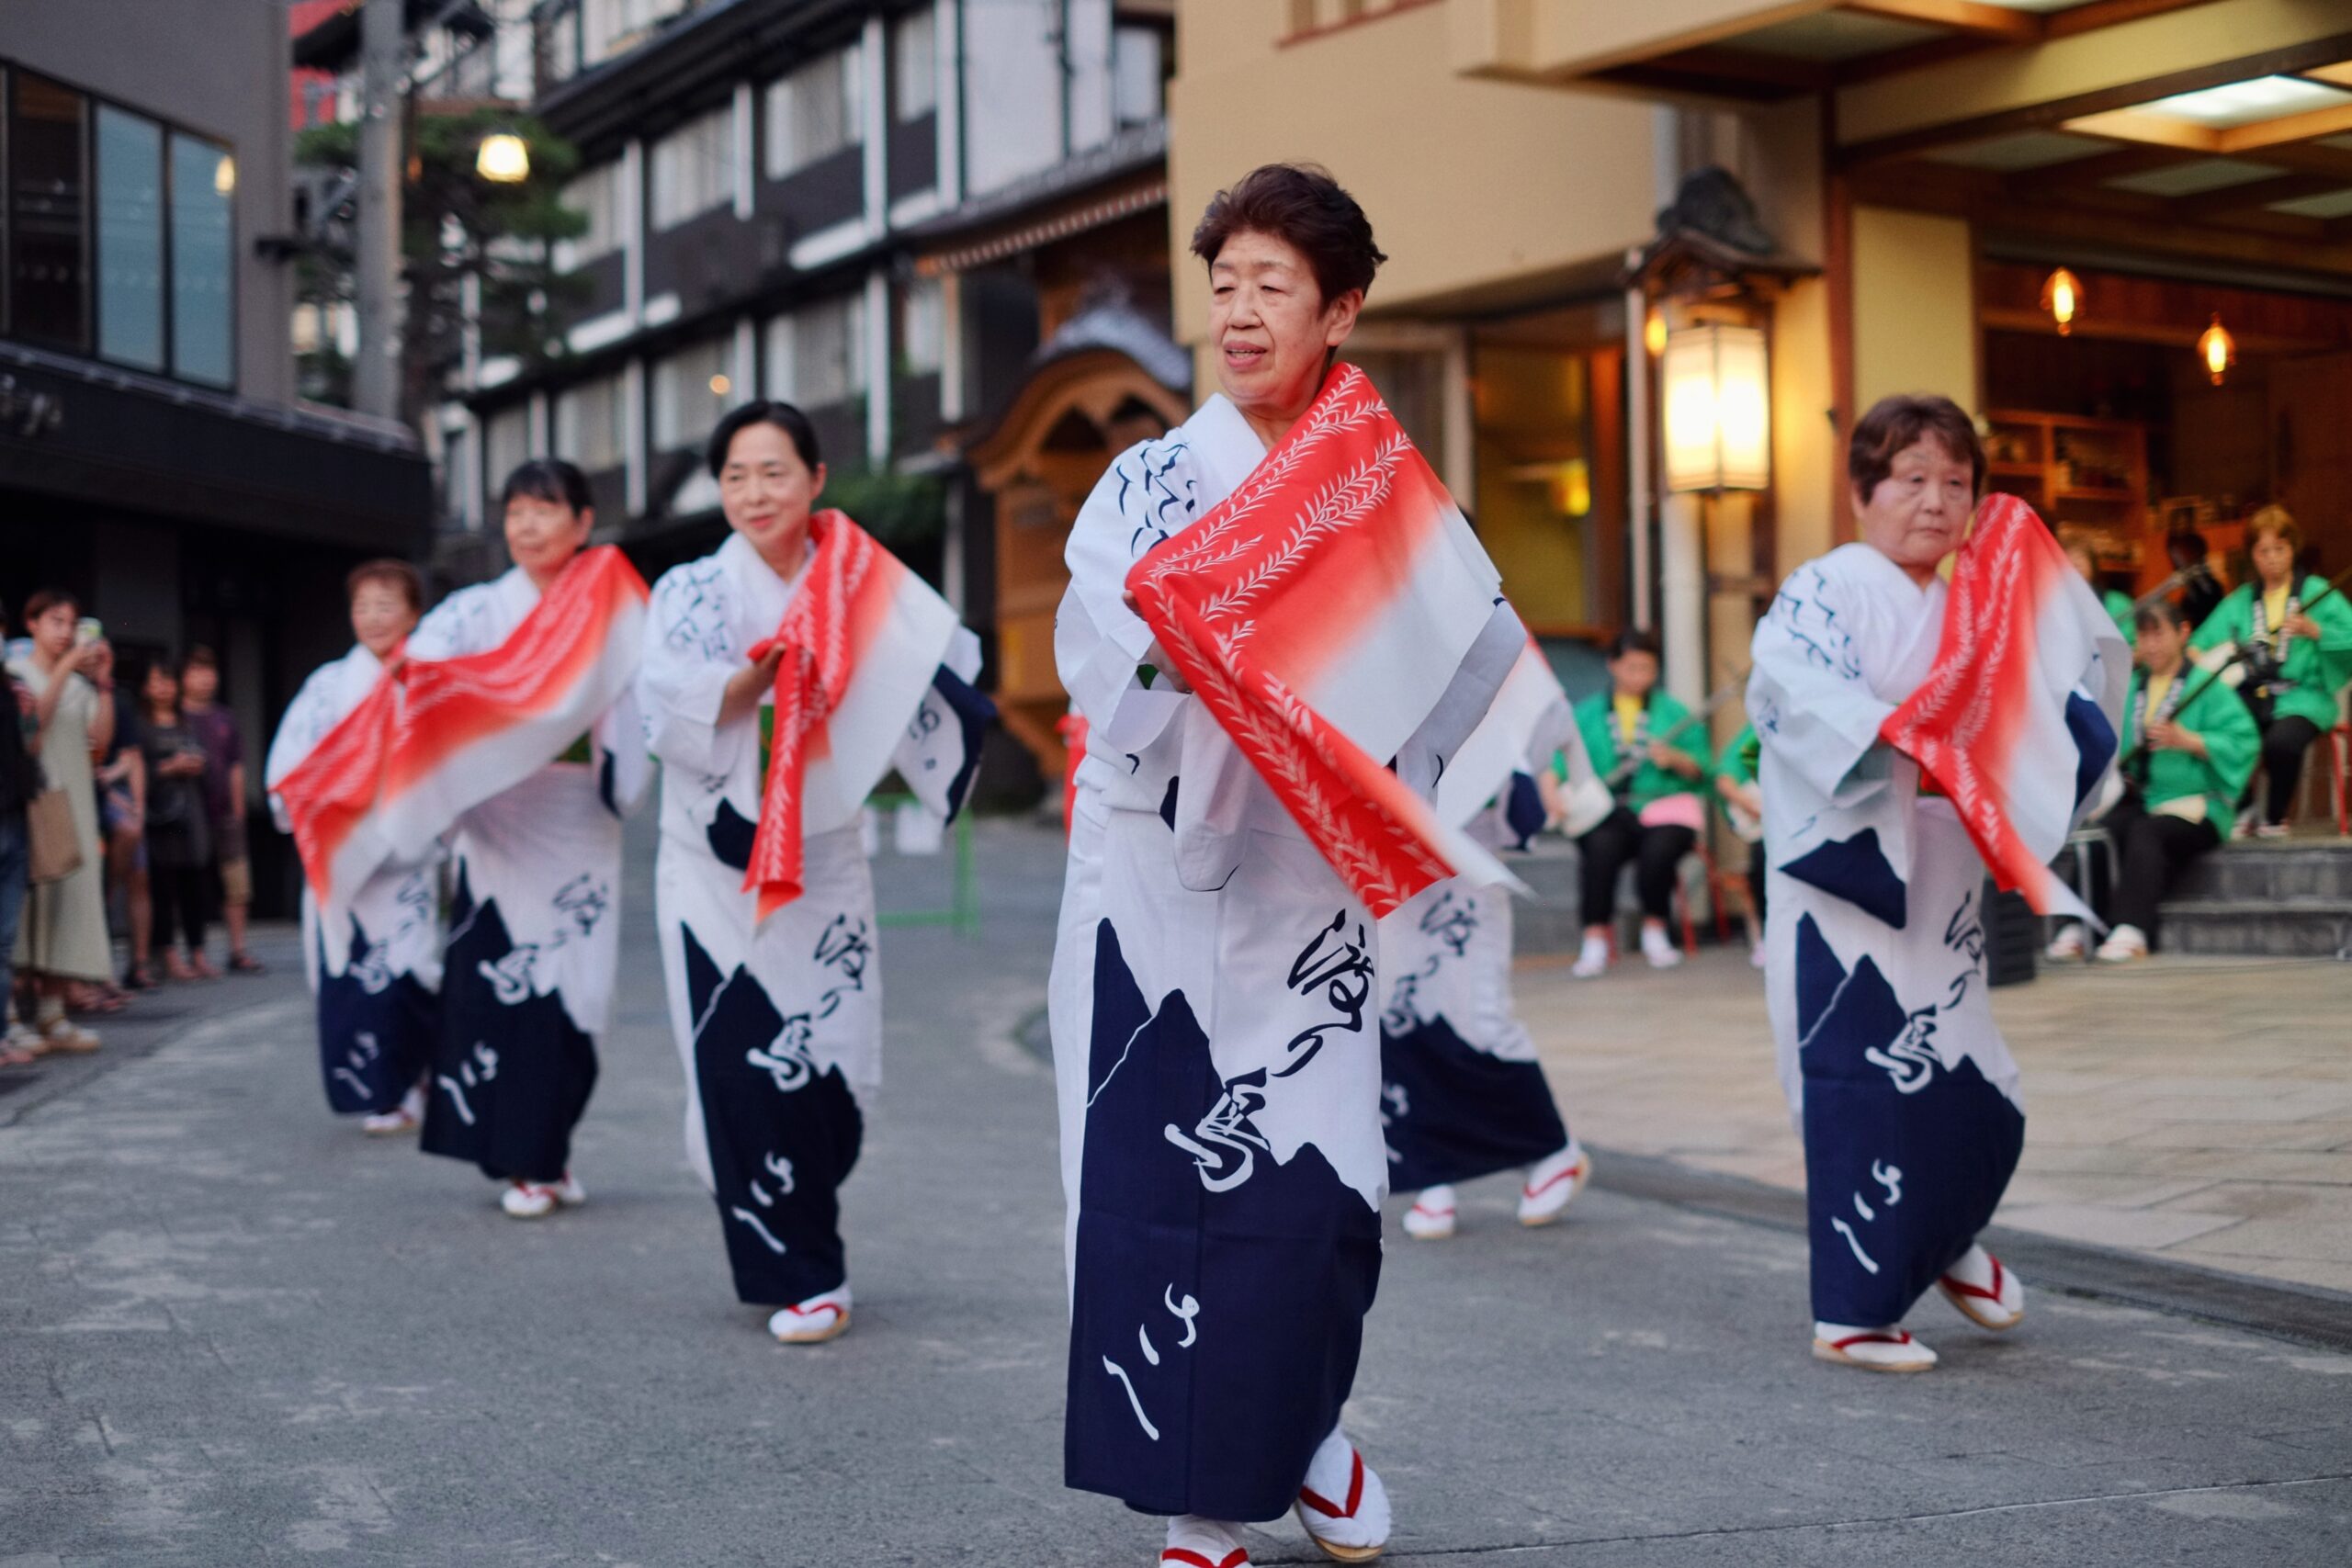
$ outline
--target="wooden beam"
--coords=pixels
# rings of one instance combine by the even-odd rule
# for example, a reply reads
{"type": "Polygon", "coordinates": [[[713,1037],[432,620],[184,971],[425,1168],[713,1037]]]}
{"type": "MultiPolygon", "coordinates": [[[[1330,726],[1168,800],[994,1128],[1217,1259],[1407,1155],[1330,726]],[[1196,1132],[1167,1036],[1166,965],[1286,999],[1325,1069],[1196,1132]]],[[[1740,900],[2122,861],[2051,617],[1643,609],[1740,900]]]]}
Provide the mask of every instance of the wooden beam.
{"type": "Polygon", "coordinates": [[[2338,105],[2223,130],[2222,151],[2233,153],[2314,140],[2352,131],[2352,105],[2338,105]]]}
{"type": "Polygon", "coordinates": [[[2039,42],[2044,36],[2044,18],[2032,13],[1967,0],[1845,0],[1841,8],[1850,13],[1950,28],[1970,36],[2007,43],[2039,42]]]}
{"type": "Polygon", "coordinates": [[[2176,197],[2167,202],[2167,212],[2186,221],[2197,221],[2212,216],[2267,207],[2270,203],[2325,194],[2341,189],[2348,183],[2342,178],[2324,174],[2293,173],[2176,197]]]}
{"type": "Polygon", "coordinates": [[[2088,187],[2104,186],[2107,181],[2168,166],[2183,161],[2179,150],[2143,144],[2136,144],[2054,165],[2008,175],[2006,178],[2010,192],[2023,199],[2043,196],[2054,187],[2088,187]]]}
{"type": "Polygon", "coordinates": [[[2352,61],[2341,62],[2313,68],[2301,73],[2307,79],[2352,89],[2352,61]]]}
{"type": "Polygon", "coordinates": [[[2343,184],[2352,185],[2352,150],[2324,145],[2316,141],[2271,147],[2262,150],[2259,161],[2299,172],[2334,175],[2343,184]]]}
{"type": "Polygon", "coordinates": [[[2060,123],[2066,131],[2213,155],[2223,153],[2225,133],[2214,128],[2133,107],[2080,116],[2060,123]]]}
{"type": "Polygon", "coordinates": [[[1836,83],[1835,73],[1825,65],[1798,59],[1761,54],[1717,46],[1705,46],[1668,53],[1645,63],[1645,68],[1663,73],[1767,85],[1793,92],[1824,92],[1836,83]]]}
{"type": "Polygon", "coordinates": [[[2209,3],[2213,0],[2097,0],[2093,3],[2050,15],[2046,19],[2046,37],[2055,39],[2209,3]]]}

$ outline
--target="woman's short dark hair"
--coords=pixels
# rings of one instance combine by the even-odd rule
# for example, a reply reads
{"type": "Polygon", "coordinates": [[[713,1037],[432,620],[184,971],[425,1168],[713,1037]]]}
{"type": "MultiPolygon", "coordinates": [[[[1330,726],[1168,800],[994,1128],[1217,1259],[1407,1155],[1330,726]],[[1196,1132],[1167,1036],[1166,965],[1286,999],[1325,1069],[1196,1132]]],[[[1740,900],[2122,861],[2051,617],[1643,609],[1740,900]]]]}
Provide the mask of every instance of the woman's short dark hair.
{"type": "Polygon", "coordinates": [[[2188,623],[2186,610],[2179,604],[2168,599],[2160,598],[2135,607],[2133,619],[2140,630],[2150,630],[2161,624],[2177,630],[2186,630],[2188,623]]]}
{"type": "Polygon", "coordinates": [[[1361,206],[1327,171],[1314,164],[1270,164],[1257,168],[1211,198],[1191,241],[1191,251],[1212,267],[1227,241],[1245,231],[1265,233],[1291,244],[1308,260],[1325,306],[1351,290],[1369,290],[1377,266],[1388,259],[1374,242],[1372,227],[1361,206]]]}
{"type": "Polygon", "coordinates": [[[1644,653],[1655,660],[1662,660],[1662,646],[1656,633],[1638,628],[1625,628],[1617,633],[1605,647],[1605,657],[1612,662],[1631,653],[1644,653]]]}
{"type": "Polygon", "coordinates": [[[352,570],[346,579],[346,604],[353,600],[363,584],[375,583],[388,587],[401,595],[413,612],[423,612],[424,588],[422,578],[416,568],[405,561],[387,557],[366,561],[352,570]]]}
{"type": "Polygon", "coordinates": [[[594,502],[587,478],[575,464],[560,458],[546,457],[526,460],[509,474],[502,490],[500,503],[502,511],[516,498],[525,497],[564,505],[576,513],[589,511],[594,502]]]}
{"type": "Polygon", "coordinates": [[[28,625],[62,604],[79,610],[81,603],[76,596],[65,590],[52,587],[38,590],[28,599],[24,612],[24,619],[28,625]]]}
{"type": "Polygon", "coordinates": [[[1897,395],[1880,400],[1856,423],[1849,444],[1848,465],[1850,481],[1866,504],[1879,483],[1889,476],[1895,457],[1924,438],[1933,438],[1955,461],[1965,460],[1972,466],[1972,494],[1982,494],[1987,461],[1973,419],[1951,399],[1936,395],[1897,395]]]}
{"type": "Polygon", "coordinates": [[[183,682],[190,669],[200,666],[211,670],[217,674],[220,671],[218,657],[210,647],[201,644],[190,645],[179,661],[178,669],[183,682]]]}
{"type": "Polygon", "coordinates": [[[821,463],[818,436],[807,414],[787,401],[756,399],[728,412],[714,428],[707,448],[706,460],[709,474],[716,479],[725,466],[733,438],[745,428],[761,423],[772,424],[786,434],[802,462],[812,473],[821,463]]]}

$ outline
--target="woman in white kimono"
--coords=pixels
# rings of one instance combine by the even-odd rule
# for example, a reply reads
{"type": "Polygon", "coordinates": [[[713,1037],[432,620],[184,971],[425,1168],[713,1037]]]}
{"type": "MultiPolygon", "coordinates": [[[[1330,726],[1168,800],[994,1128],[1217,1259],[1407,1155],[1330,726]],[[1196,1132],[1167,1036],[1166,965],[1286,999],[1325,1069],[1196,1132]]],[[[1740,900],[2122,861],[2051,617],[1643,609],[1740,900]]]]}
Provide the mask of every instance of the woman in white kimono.
{"type": "MultiPolygon", "coordinates": [[[[1566,1125],[1528,1031],[1513,1011],[1510,978],[1513,912],[1508,889],[1453,879],[1427,887],[1380,920],[1381,966],[1385,999],[1382,1017],[1383,1111],[1391,1183],[1418,1194],[1403,1216],[1402,1228],[1415,1240],[1441,1240],[1455,1234],[1458,1202],[1453,1184],[1509,1169],[1525,1168],[1516,1217],[1530,1228],[1555,1223],[1589,1178],[1591,1161],[1566,1125]]],[[[1615,805],[1592,772],[1566,696],[1539,650],[1531,643],[1485,719],[1455,756],[1440,783],[1435,807],[1450,820],[1468,815],[1468,832],[1485,848],[1524,847],[1547,823],[1548,804],[1537,782],[1560,756],[1571,779],[1566,798],[1586,799],[1599,790],[1605,812],[1615,805]]]]}
{"type": "MultiPolygon", "coordinates": [[[[418,1129],[424,1106],[419,1082],[431,1054],[442,977],[437,853],[420,860],[389,860],[362,884],[330,931],[308,886],[300,901],[307,977],[315,998],[322,1070],[328,1104],[335,1113],[363,1115],[362,1130],[372,1136],[407,1134],[418,1129]]],[[[417,570],[403,561],[379,558],[356,567],[347,580],[348,608],[356,642],[350,652],[315,671],[298,692],[280,723],[266,761],[266,782],[282,830],[291,830],[275,789],[374,688],[419,620],[424,590],[417,570]]]]}
{"type": "Polygon", "coordinates": [[[810,514],[826,478],[813,428],[791,405],[759,400],[731,412],[714,431],[707,456],[731,533],[717,552],[668,571],[654,587],[639,694],[652,752],[663,764],[656,909],[673,1033],[685,1075],[687,1156],[716,1202],[739,1300],[774,1307],[768,1329],[782,1343],[821,1343],[847,1329],[852,1303],[836,1195],[861,1149],[862,1104],[880,1084],[881,1003],[874,888],[857,823],[861,801],[891,765],[931,809],[949,818],[961,806],[993,706],[973,690],[978,644],[939,597],[901,568],[895,614],[861,653],[826,735],[829,774],[848,785],[824,799],[812,761],[798,787],[802,858],[797,896],[762,915],[763,889],[748,884],[768,793],[778,670],[790,654],[778,627],[825,571],[820,535],[850,525],[839,513],[810,514]]]}
{"type": "Polygon", "coordinates": [[[1860,539],[1794,570],[1755,635],[1747,704],[1759,739],[1771,919],[1766,929],[1768,1000],[1782,1083],[1805,1143],[1815,1357],[1883,1372],[1932,1368],[1936,1354],[1898,1325],[1931,1284],[1978,1325],[2012,1328],[2025,1313],[2022,1282],[1974,1240],[1996,1210],[2022,1149],[2018,1069],[1991,1015],[1984,968],[1984,863],[1949,800],[1921,794],[1919,765],[1879,740],[1881,725],[1925,681],[1938,655],[1948,596],[1937,566],[1962,543],[1982,482],[1985,460],[1968,415],[1943,398],[1885,399],[1855,426],[1848,461],[1860,539]]]}
{"type": "MultiPolygon", "coordinates": [[[[1340,1427],[1378,1276],[1386,1163],[1381,1132],[1374,930],[1369,913],[1171,667],[1124,586],[1136,561],[1217,507],[1311,407],[1382,257],[1362,210],[1326,174],[1275,164],[1215,197],[1192,243],[1211,272],[1211,339],[1222,388],[1183,425],[1118,457],[1080,512],[1067,549],[1073,580],[1057,616],[1057,666],[1086,729],[1049,999],[1059,1100],[1072,1297],[1065,1482],[1170,1517],[1162,1563],[1241,1565],[1244,1525],[1295,1510],[1321,1551],[1340,1561],[1370,1561],[1388,1537],[1387,1494],[1340,1427]]],[[[1489,702],[1526,634],[1501,605],[1442,701],[1395,759],[1405,783],[1426,793],[1489,702]]]]}
{"type": "MultiPolygon", "coordinates": [[[[618,963],[621,823],[650,779],[633,695],[624,694],[569,748],[523,781],[462,813],[450,834],[451,886],[441,1011],[421,1143],[426,1152],[471,1161],[505,1187],[501,1202],[509,1216],[534,1220],[586,1197],[569,1168],[571,1139],[596,1080],[595,1040],[607,1026],[618,963]]],[[[586,478],[569,461],[537,458],[516,468],[502,491],[505,542],[515,565],[500,577],[450,594],[420,622],[406,649],[408,660],[439,660],[485,652],[503,644],[586,543],[594,520],[586,478]]]]}

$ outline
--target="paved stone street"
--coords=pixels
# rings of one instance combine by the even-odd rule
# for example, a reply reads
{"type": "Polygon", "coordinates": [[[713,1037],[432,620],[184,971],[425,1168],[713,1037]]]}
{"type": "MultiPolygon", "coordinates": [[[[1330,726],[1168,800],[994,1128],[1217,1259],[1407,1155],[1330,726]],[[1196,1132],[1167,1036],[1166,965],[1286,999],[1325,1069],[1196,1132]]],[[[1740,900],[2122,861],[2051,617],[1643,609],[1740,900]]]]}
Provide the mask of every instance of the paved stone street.
{"type": "MultiPolygon", "coordinates": [[[[166,994],[173,1027],[128,1027],[77,1078],[0,1098],[0,1564],[985,1564],[991,1568],[1139,1568],[1157,1554],[1156,1525],[1060,1485],[1061,1219],[1048,1075],[1019,1042],[1041,1000],[1059,859],[1051,831],[996,822],[978,833],[986,927],[976,940],[930,927],[885,934],[891,1075],[846,1195],[857,1326],[831,1347],[781,1349],[729,1292],[716,1214],[687,1173],[650,921],[648,832],[635,827],[621,1007],[576,1158],[592,1202],[537,1226],[508,1222],[470,1170],[361,1136],[325,1115],[291,943],[272,938],[273,977],[166,994]]],[[[1737,1026],[1755,982],[1726,962],[1675,977],[1676,1021],[1647,1018],[1663,993],[1633,975],[1572,996],[1531,973],[1570,1115],[1604,1151],[1600,1181],[1554,1230],[1512,1224],[1508,1180],[1467,1188],[1463,1236],[1444,1246],[1393,1245],[1349,1423],[1388,1480],[1398,1511],[1392,1561],[1426,1564],[2340,1563],[2352,1529],[2352,1301],[2250,1283],[2237,1328],[2160,1266],[2113,1290],[2109,1255],[2046,1240],[2018,1256],[2038,1289],[2027,1325],[2000,1340],[1968,1330],[1939,1302],[1913,1315],[1946,1361],[1926,1378],[1878,1378],[1807,1359],[1803,1244],[1764,1158],[1776,1108],[1760,1035],[1737,1026]],[[1673,1163],[1640,1156],[1671,1132],[1666,1082],[1679,1081],[1689,1130],[1673,1163]]],[[[2070,977],[2003,999],[2035,1093],[2030,1206],[2085,1201],[2048,1154],[2089,1144],[2098,1120],[2132,1121],[2133,1148],[2222,1100],[2198,1082],[2080,1111],[2069,1143],[2064,1072],[2128,1070],[2104,977],[2070,977]],[[2105,1054],[2055,1060],[2018,1008],[2108,1018],[2105,1054]]],[[[2278,1087],[2240,1099],[2287,1105],[2346,1084],[2283,1059],[2231,1074],[2278,1087]]],[[[944,863],[885,863],[885,908],[936,903],[944,863]]],[[[1278,1522],[1252,1545],[1261,1563],[1315,1561],[1295,1524],[1278,1522]]],[[[2308,1133],[2311,1150],[2344,1145],[2341,1104],[2308,1133]]],[[[2197,1072],[2190,1053],[2158,1043],[2165,1083],[2197,1072]]]]}

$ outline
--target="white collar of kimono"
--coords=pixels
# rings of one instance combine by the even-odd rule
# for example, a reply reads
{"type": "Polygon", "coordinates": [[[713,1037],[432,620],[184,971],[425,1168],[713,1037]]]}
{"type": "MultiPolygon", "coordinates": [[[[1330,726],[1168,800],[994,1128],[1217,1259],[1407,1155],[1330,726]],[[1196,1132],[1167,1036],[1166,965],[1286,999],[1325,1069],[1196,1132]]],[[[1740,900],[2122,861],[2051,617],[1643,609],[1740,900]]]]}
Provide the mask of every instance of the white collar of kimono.
{"type": "Polygon", "coordinates": [[[805,580],[814,548],[805,553],[801,566],[790,578],[780,577],[749,540],[732,530],[715,554],[730,581],[741,585],[747,615],[753,624],[772,629],[782,618],[800,583],[805,580]]]}
{"type": "Polygon", "coordinates": [[[1219,502],[1231,493],[1265,457],[1269,450],[1236,406],[1220,392],[1205,400],[1183,426],[1196,461],[1201,465],[1204,491],[1219,502]]]}
{"type": "Polygon", "coordinates": [[[1890,583],[1898,583],[1917,598],[1926,600],[1945,590],[1947,585],[1940,573],[1931,574],[1924,583],[1918,581],[1883,551],[1865,540],[1856,540],[1860,554],[1872,564],[1871,569],[1886,577],[1890,583]]]}

